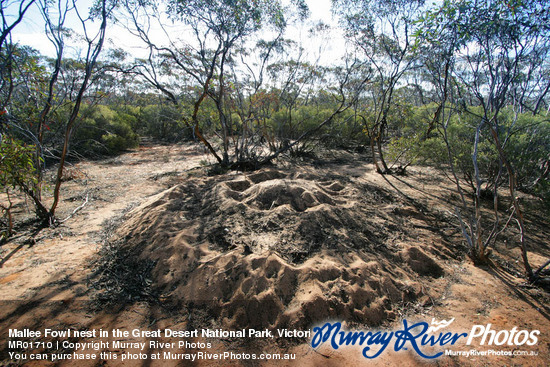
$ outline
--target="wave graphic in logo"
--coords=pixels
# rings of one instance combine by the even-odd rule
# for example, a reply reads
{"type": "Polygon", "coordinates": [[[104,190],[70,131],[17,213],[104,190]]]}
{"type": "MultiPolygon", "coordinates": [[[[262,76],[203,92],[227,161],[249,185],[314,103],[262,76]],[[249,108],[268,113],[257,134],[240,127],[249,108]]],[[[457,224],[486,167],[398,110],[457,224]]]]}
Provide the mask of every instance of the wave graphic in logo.
{"type": "Polygon", "coordinates": [[[437,322],[433,317],[432,319],[431,325],[428,329],[426,333],[434,333],[441,329],[448,327],[455,319],[456,318],[452,318],[450,321],[442,320],[439,322],[437,322]]]}

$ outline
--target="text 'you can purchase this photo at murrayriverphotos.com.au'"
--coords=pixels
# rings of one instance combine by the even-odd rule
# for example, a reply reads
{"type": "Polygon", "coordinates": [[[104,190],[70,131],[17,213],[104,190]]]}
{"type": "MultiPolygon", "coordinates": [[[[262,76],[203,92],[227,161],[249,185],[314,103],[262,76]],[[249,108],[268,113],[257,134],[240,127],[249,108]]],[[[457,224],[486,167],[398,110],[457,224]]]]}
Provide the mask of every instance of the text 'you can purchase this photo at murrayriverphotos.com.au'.
{"type": "Polygon", "coordinates": [[[455,319],[438,321],[433,319],[431,324],[424,322],[410,323],[403,319],[403,329],[382,331],[346,330],[340,322],[326,323],[309,330],[297,330],[279,329],[275,331],[247,329],[229,331],[220,329],[175,330],[171,329],[143,330],[139,329],[125,330],[117,329],[109,330],[58,330],[46,329],[42,331],[9,329],[8,354],[13,362],[42,361],[46,362],[77,361],[167,361],[174,360],[199,361],[296,361],[296,353],[262,353],[239,350],[222,351],[217,344],[222,340],[247,341],[255,339],[285,339],[308,340],[311,348],[325,351],[357,347],[364,361],[373,361],[386,351],[413,351],[420,359],[433,360],[443,356],[483,357],[512,356],[538,356],[537,350],[520,348],[537,346],[540,330],[519,330],[515,327],[511,330],[493,330],[491,325],[474,325],[469,333],[455,333],[443,330],[451,325],[455,319]],[[462,348],[457,349],[459,339],[464,339],[462,348]],[[321,348],[324,343],[327,348],[321,348]]]}
{"type": "Polygon", "coordinates": [[[437,367],[550,367],[550,0],[0,0],[0,367],[321,367],[360,366],[437,367]]]}

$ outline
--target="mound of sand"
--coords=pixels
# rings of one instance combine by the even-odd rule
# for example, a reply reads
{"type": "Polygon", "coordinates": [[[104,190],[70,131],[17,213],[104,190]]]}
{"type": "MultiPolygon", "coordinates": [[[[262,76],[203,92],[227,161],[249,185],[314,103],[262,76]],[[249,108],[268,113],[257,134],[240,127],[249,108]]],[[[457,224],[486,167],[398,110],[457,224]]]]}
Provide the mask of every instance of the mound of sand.
{"type": "Polygon", "coordinates": [[[272,168],[251,174],[238,174],[192,180],[163,192],[132,211],[117,235],[124,249],[137,258],[154,264],[150,275],[155,289],[168,302],[183,308],[202,308],[220,326],[227,328],[307,327],[327,319],[348,320],[377,326],[386,320],[395,318],[397,306],[422,298],[424,292],[418,278],[444,275],[444,269],[430,253],[405,241],[389,243],[387,223],[392,206],[392,196],[378,187],[355,183],[345,176],[323,176],[305,172],[289,174],[272,168]]]}

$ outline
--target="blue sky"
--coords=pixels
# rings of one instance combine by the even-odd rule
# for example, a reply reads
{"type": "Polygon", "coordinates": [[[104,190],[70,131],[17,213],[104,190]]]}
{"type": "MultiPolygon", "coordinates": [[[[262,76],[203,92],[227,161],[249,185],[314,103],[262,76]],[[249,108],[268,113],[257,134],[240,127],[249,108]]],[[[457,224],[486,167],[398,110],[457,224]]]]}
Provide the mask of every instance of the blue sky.
{"type": "MultiPolygon", "coordinates": [[[[330,35],[331,40],[323,39],[314,39],[308,38],[308,30],[312,24],[320,20],[329,24],[336,25],[336,21],[332,19],[331,8],[331,0],[306,0],[309,6],[311,14],[310,20],[305,24],[299,25],[288,30],[287,37],[300,42],[308,50],[311,58],[316,60],[321,52],[321,62],[325,64],[343,55],[344,49],[344,42],[338,31],[334,30],[330,35]]],[[[45,55],[53,57],[55,49],[45,35],[43,21],[39,11],[34,5],[23,21],[15,29],[12,35],[15,42],[33,47],[45,55]]],[[[122,47],[135,56],[141,56],[145,52],[141,42],[131,35],[120,26],[109,27],[107,36],[110,41],[106,44],[106,48],[117,47],[122,47]]],[[[91,5],[94,0],[78,0],[77,5],[84,13],[91,5]]],[[[80,44],[74,41],[69,46],[68,53],[79,53],[80,44]]],[[[78,21],[66,24],[80,33],[81,27],[78,21]]],[[[17,9],[19,2],[15,0],[12,4],[13,9],[17,9]]],[[[160,31],[157,36],[162,37],[160,31]]]]}

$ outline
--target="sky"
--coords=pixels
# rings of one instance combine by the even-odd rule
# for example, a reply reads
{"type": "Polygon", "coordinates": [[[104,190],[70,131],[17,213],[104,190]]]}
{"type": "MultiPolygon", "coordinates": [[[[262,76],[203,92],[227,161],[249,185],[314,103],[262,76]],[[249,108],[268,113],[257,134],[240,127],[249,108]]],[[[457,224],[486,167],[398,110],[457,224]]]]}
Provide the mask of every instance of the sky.
{"type": "MultiPolygon", "coordinates": [[[[311,16],[307,22],[288,29],[286,37],[294,39],[300,43],[308,52],[310,61],[317,61],[323,64],[330,64],[343,55],[345,50],[345,42],[339,30],[333,29],[330,34],[322,38],[308,38],[308,29],[320,20],[329,25],[337,26],[337,21],[332,17],[331,8],[331,0],[305,0],[310,9],[311,16]]],[[[55,49],[45,35],[42,17],[38,9],[33,6],[26,15],[23,21],[14,30],[12,34],[14,41],[35,48],[42,54],[48,56],[55,56],[55,49]]],[[[142,43],[120,26],[112,27],[108,28],[106,48],[122,48],[135,57],[145,57],[145,50],[142,43]]],[[[80,9],[85,13],[94,0],[78,0],[77,3],[80,9]]],[[[73,54],[81,52],[81,46],[74,41],[68,51],[73,54]]],[[[78,22],[66,24],[78,31],[82,28],[78,22]]],[[[18,7],[18,1],[14,1],[13,6],[18,7]]],[[[162,37],[162,33],[158,32],[157,37],[162,37]]]]}

